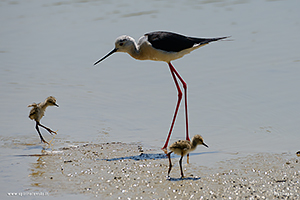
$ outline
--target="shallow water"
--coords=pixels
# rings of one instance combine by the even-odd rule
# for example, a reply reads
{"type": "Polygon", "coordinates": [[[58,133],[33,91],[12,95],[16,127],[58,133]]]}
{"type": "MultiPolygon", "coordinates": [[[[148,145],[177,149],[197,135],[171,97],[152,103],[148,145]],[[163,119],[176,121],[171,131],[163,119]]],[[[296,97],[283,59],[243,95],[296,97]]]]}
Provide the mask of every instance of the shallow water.
{"type": "MultiPolygon", "coordinates": [[[[37,162],[35,157],[15,156],[40,153],[44,146],[40,142],[32,121],[28,117],[29,109],[28,104],[42,101],[49,95],[55,96],[60,107],[49,107],[41,123],[59,131],[51,148],[87,143],[98,143],[116,141],[127,142],[140,142],[146,148],[160,149],[164,142],[169,128],[177,97],[176,91],[166,63],[161,62],[137,61],[125,54],[119,53],[110,57],[95,67],[93,63],[113,49],[116,36],[127,34],[137,39],[144,33],[156,30],[168,30],[188,35],[202,37],[232,36],[232,41],[223,41],[210,44],[172,63],[188,84],[190,135],[201,134],[210,148],[198,147],[191,162],[200,166],[213,166],[219,161],[259,152],[281,153],[286,152],[293,153],[299,150],[300,108],[298,87],[300,82],[299,31],[300,14],[297,9],[300,3],[296,1],[197,1],[178,2],[168,1],[135,2],[130,0],[123,4],[117,1],[34,1],[27,2],[7,1],[0,1],[0,55],[1,61],[0,70],[1,112],[0,116],[1,126],[0,146],[1,150],[1,197],[7,197],[7,192],[41,191],[28,179],[31,164],[37,162]]],[[[181,107],[171,140],[183,139],[185,134],[184,111],[181,107]]],[[[52,136],[43,131],[46,140],[50,140],[52,136]]]]}

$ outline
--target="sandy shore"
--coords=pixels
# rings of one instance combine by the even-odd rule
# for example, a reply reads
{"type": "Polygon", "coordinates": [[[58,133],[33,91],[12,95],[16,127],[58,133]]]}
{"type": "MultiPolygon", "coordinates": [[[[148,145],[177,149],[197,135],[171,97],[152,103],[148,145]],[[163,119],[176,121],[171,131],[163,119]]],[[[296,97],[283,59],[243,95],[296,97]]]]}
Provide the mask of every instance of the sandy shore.
{"type": "Polygon", "coordinates": [[[184,165],[185,178],[180,179],[180,171],[177,163],[178,159],[173,157],[173,162],[174,166],[171,173],[171,178],[167,178],[168,160],[164,155],[155,150],[145,150],[138,144],[110,143],[102,144],[87,144],[79,146],[61,148],[59,151],[51,152],[46,151],[44,155],[39,156],[37,162],[32,164],[31,169],[30,178],[34,187],[39,191],[42,189],[49,192],[49,195],[59,196],[66,193],[71,194],[84,194],[94,197],[102,197],[102,199],[217,199],[225,198],[226,199],[272,199],[276,198],[285,199],[300,199],[300,189],[299,185],[300,177],[300,166],[299,159],[296,155],[292,156],[287,154],[256,154],[231,160],[220,162],[217,168],[210,168],[188,164],[184,165]]]}

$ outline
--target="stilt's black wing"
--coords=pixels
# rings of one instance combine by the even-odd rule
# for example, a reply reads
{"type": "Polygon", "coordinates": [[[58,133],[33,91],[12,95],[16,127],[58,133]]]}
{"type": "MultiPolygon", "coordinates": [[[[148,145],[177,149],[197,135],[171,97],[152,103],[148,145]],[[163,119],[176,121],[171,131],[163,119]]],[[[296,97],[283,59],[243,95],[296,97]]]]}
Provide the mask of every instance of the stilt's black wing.
{"type": "Polygon", "coordinates": [[[152,45],[154,48],[166,51],[173,52],[179,52],[185,49],[187,49],[192,47],[196,44],[207,44],[210,42],[215,41],[226,38],[227,37],[215,38],[197,38],[189,37],[175,33],[162,31],[156,31],[158,32],[153,32],[145,34],[148,38],[148,40],[152,45]]]}

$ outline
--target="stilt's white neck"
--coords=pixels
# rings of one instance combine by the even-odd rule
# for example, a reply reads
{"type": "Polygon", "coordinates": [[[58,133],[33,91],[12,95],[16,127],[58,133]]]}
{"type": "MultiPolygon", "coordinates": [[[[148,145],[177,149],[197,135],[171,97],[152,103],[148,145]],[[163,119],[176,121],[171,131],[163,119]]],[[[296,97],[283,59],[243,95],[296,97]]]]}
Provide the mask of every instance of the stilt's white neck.
{"type": "Polygon", "coordinates": [[[129,49],[129,51],[127,53],[131,56],[136,59],[139,59],[140,55],[140,51],[135,41],[133,41],[133,43],[129,49]]]}

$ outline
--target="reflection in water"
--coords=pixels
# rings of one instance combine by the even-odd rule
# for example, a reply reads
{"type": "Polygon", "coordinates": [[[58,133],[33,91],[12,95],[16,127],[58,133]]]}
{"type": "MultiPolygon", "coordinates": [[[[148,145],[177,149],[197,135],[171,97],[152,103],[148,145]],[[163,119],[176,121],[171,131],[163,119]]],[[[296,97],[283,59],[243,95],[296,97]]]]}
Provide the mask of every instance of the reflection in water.
{"type": "Polygon", "coordinates": [[[45,162],[43,158],[41,157],[39,157],[36,162],[37,163],[32,163],[31,166],[31,173],[29,173],[29,176],[33,181],[34,182],[30,184],[33,186],[40,187],[42,183],[38,181],[37,183],[35,180],[41,180],[41,179],[45,173],[45,168],[47,167],[45,162]]]}

